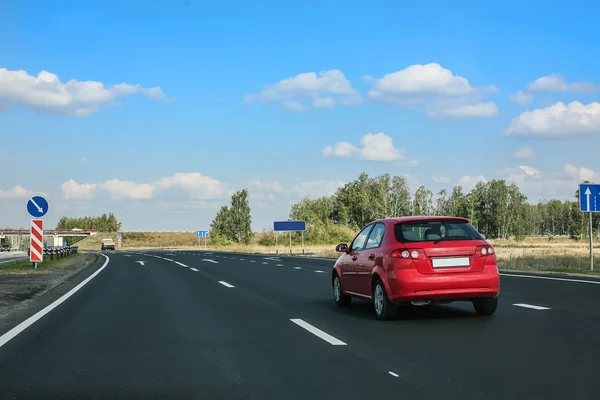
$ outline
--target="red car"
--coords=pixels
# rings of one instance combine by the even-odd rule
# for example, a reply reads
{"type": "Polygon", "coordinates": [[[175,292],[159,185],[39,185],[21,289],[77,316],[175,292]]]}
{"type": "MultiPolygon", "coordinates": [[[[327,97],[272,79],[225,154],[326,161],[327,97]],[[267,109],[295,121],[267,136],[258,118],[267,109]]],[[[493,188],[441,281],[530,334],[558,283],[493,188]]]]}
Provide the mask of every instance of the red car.
{"type": "Polygon", "coordinates": [[[441,216],[437,217],[414,216],[377,220],[370,223],[358,234],[350,245],[340,243],[335,250],[343,253],[336,262],[332,274],[333,293],[336,304],[343,306],[349,305],[353,297],[372,300],[377,318],[383,320],[395,317],[398,304],[426,305],[435,302],[446,303],[456,301],[468,301],[473,303],[476,312],[482,315],[491,315],[496,311],[499,293],[499,273],[494,249],[465,218],[441,216]]]}

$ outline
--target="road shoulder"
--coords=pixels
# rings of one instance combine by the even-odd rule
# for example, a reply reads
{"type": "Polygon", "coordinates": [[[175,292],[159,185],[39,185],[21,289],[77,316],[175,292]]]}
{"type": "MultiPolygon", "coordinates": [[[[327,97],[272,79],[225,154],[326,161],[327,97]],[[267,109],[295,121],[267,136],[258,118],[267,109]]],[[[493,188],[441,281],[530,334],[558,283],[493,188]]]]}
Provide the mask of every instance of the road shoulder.
{"type": "MultiPolygon", "coordinates": [[[[104,257],[89,253],[90,257],[87,257],[78,263],[63,270],[37,275],[34,279],[24,280],[16,285],[18,290],[8,293],[6,289],[0,295],[0,336],[5,333],[59,298],[88,277],[101,267],[105,261],[104,257]]],[[[15,281],[26,277],[16,274],[2,274],[0,278],[0,289],[10,287],[15,290],[15,281]]]]}

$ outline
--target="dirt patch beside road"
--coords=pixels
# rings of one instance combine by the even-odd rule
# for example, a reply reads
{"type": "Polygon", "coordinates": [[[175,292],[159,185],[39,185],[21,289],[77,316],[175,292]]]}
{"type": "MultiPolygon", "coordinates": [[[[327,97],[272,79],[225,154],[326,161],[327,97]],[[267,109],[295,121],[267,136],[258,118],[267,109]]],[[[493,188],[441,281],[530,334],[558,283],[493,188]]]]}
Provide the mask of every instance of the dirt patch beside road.
{"type": "Polygon", "coordinates": [[[22,263],[28,264],[22,261],[17,262],[11,267],[11,263],[1,264],[0,273],[0,320],[12,312],[26,306],[28,301],[44,294],[72,277],[91,265],[97,260],[98,256],[93,254],[78,253],[57,261],[48,263],[46,267],[42,267],[37,270],[32,269],[24,269],[22,263]]]}

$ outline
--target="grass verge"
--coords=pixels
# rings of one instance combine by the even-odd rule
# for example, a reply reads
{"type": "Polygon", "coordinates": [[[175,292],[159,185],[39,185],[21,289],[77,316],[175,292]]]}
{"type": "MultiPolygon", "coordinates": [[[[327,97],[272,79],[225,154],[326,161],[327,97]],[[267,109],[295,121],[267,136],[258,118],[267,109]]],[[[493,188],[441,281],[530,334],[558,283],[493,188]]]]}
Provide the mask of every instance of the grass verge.
{"type": "Polygon", "coordinates": [[[28,259],[16,260],[0,264],[0,273],[8,273],[12,274],[19,273],[43,273],[55,270],[64,269],[76,264],[85,262],[94,258],[94,255],[85,253],[77,253],[59,259],[55,257],[52,262],[48,256],[44,256],[44,262],[38,264],[38,268],[34,269],[33,265],[28,259]]]}

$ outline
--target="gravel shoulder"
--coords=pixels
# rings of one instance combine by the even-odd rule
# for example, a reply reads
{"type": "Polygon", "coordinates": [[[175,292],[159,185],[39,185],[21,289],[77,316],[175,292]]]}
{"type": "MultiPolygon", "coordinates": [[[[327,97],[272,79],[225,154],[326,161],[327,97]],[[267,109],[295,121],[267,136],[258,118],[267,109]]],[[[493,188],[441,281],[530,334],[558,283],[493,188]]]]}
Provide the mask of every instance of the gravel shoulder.
{"type": "Polygon", "coordinates": [[[2,264],[0,270],[0,320],[7,318],[11,314],[27,307],[30,302],[70,279],[96,262],[98,256],[94,254],[78,253],[57,261],[48,263],[49,267],[34,270],[29,263],[21,261],[13,263],[2,264]],[[22,268],[28,264],[30,268],[22,268]]]}

